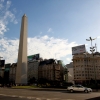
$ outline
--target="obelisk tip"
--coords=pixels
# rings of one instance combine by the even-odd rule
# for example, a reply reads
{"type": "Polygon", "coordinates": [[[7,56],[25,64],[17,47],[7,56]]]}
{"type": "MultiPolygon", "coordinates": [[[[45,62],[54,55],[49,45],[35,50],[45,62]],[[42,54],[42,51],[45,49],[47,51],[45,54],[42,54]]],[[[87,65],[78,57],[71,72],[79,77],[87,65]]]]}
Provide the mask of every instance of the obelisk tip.
{"type": "Polygon", "coordinates": [[[26,14],[24,14],[23,17],[26,17],[26,14]]]}

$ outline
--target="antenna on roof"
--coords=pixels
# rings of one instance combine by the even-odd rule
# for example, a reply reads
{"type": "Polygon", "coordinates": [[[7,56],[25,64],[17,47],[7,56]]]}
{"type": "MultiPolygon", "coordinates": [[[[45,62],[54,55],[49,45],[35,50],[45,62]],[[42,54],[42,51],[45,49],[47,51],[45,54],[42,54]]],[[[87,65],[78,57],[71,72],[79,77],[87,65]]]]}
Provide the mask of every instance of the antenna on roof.
{"type": "Polygon", "coordinates": [[[96,53],[97,51],[97,44],[95,43],[96,53]]]}

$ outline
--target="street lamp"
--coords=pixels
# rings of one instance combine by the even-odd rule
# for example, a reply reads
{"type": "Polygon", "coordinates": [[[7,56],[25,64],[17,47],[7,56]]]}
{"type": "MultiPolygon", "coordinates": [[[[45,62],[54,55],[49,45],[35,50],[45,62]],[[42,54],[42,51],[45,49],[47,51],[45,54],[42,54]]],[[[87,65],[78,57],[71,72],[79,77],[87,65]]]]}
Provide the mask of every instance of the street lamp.
{"type": "Polygon", "coordinates": [[[87,41],[91,41],[91,48],[92,46],[92,41],[96,39],[97,38],[93,38],[89,37],[90,38],[85,40],[87,41]]]}
{"type": "MultiPolygon", "coordinates": [[[[96,39],[97,38],[92,39],[94,38],[88,37],[90,38],[85,40],[90,41],[91,41],[91,45],[90,50],[92,52],[93,58],[93,66],[94,64],[94,56],[95,48],[96,47],[92,46],[92,41],[96,39]]],[[[95,85],[97,89],[96,75],[96,73],[95,66],[92,67],[94,67],[95,77],[95,85]]]]}

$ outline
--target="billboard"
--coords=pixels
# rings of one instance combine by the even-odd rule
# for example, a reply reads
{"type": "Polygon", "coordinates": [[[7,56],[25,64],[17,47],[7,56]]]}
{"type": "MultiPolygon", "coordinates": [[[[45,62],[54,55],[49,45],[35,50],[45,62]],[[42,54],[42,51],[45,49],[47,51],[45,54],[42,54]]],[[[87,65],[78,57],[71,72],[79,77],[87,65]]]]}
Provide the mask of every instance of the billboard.
{"type": "Polygon", "coordinates": [[[86,51],[85,45],[80,45],[78,46],[72,47],[72,55],[83,53],[87,52],[86,51]]]}
{"type": "Polygon", "coordinates": [[[5,63],[5,60],[0,60],[0,67],[4,67],[5,63]]]}
{"type": "Polygon", "coordinates": [[[11,64],[9,63],[7,64],[5,64],[5,71],[9,71],[10,69],[11,64]]]}
{"type": "Polygon", "coordinates": [[[28,56],[28,61],[35,60],[39,60],[39,54],[34,54],[36,55],[32,55],[28,56]]]}

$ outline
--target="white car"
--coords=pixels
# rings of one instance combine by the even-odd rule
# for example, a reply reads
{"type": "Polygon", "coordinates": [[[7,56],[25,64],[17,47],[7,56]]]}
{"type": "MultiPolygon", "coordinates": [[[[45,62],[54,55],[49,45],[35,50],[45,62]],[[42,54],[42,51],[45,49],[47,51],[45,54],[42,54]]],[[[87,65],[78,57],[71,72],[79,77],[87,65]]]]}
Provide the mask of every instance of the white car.
{"type": "Polygon", "coordinates": [[[93,91],[91,90],[93,89],[85,87],[81,85],[74,85],[69,87],[68,86],[67,91],[74,92],[75,91],[88,93],[93,91]]]}

